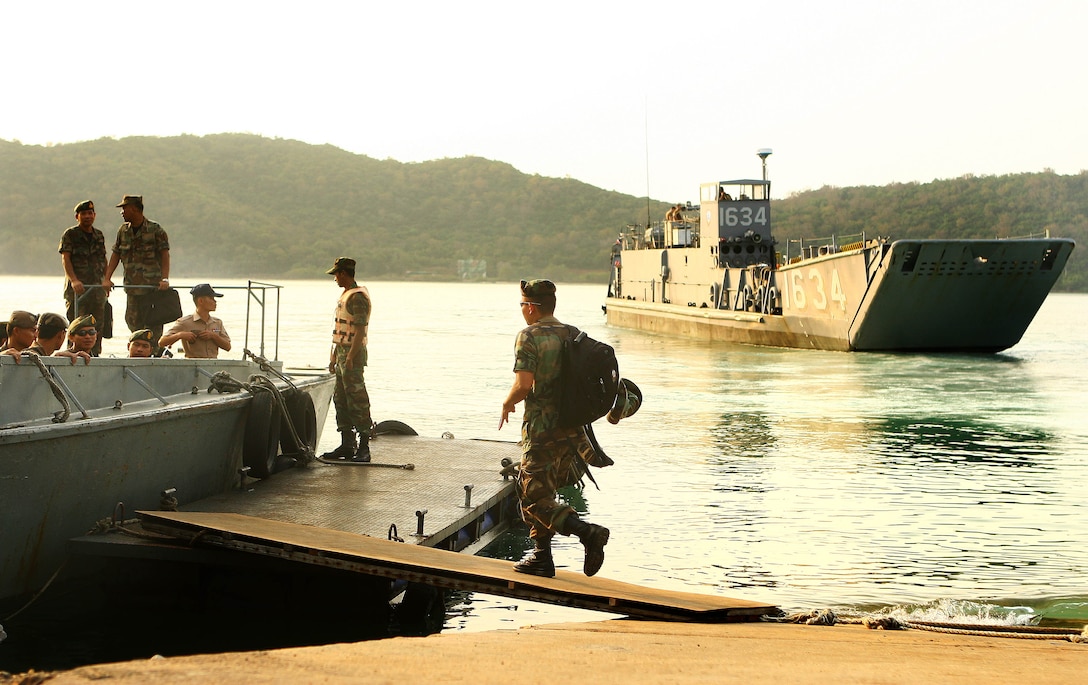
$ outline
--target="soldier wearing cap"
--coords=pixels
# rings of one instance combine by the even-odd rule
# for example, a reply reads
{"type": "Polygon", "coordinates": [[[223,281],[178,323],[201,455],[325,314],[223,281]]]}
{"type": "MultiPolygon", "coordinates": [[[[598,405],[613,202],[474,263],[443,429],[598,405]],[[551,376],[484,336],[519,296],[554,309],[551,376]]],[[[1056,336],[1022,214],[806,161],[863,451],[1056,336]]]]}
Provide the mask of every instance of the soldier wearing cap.
{"type": "Polygon", "coordinates": [[[98,356],[93,350],[97,337],[96,321],[93,316],[88,314],[80,317],[71,322],[68,327],[68,351],[78,354],[83,352],[91,356],[98,356]]]}
{"type": "Polygon", "coordinates": [[[203,283],[195,286],[190,290],[196,309],[195,313],[181,317],[173,324],[169,330],[158,339],[159,346],[165,348],[177,341],[181,340],[186,358],[217,358],[219,350],[230,351],[231,341],[221,319],[210,315],[217,307],[217,298],[224,296],[215,291],[210,284],[203,283]]]}
{"type": "Polygon", "coordinates": [[[164,290],[169,288],[170,260],[170,248],[167,234],[160,224],[145,218],[143,198],[137,195],[125,195],[118,205],[125,222],[119,227],[103,283],[108,289],[113,287],[112,277],[119,264],[124,264],[124,283],[126,287],[127,301],[125,320],[130,332],[146,328],[152,330],[156,338],[162,336],[163,324],[150,324],[149,317],[151,308],[147,296],[153,288],[164,290]],[[129,286],[145,286],[137,289],[129,286]]]}
{"type": "Polygon", "coordinates": [[[28,349],[42,356],[50,356],[64,347],[67,332],[68,322],[64,317],[56,313],[44,313],[39,316],[37,323],[37,336],[35,341],[28,349]]]}
{"type": "MultiPolygon", "coordinates": [[[[32,352],[40,356],[70,357],[73,365],[79,357],[83,359],[85,363],[89,362],[90,356],[87,352],[73,352],[65,349],[68,322],[61,314],[51,313],[44,313],[37,319],[37,337],[33,344],[26,348],[23,352],[32,352]]],[[[13,349],[3,350],[3,354],[11,354],[19,364],[20,352],[13,349]]]]}
{"type": "MultiPolygon", "coordinates": [[[[67,318],[72,319],[82,314],[90,314],[94,316],[99,333],[105,323],[105,312],[108,294],[108,288],[87,286],[101,286],[105,280],[106,260],[103,232],[94,227],[96,215],[94,203],[87,199],[74,207],[77,224],[65,230],[61,238],[58,250],[62,258],[62,266],[65,274],[64,295],[67,318]]],[[[96,339],[94,352],[97,356],[101,350],[101,334],[96,339]]]]}
{"type": "Polygon", "coordinates": [[[358,284],[355,278],[356,262],[352,259],[340,256],[326,273],[334,276],[337,285],[343,289],[336,306],[329,371],[337,376],[333,401],[336,413],[337,430],[341,433],[341,445],[321,457],[366,462],[371,460],[369,441],[373,424],[370,401],[365,384],[364,371],[367,361],[367,332],[371,309],[371,301],[368,289],[358,284]]]}
{"type": "Polygon", "coordinates": [[[133,358],[147,358],[151,357],[154,350],[153,332],[148,329],[141,329],[131,334],[127,347],[128,351],[128,357],[133,358]]]}
{"type": "Polygon", "coordinates": [[[7,340],[2,350],[13,350],[17,353],[26,349],[35,342],[37,334],[37,315],[21,310],[12,311],[7,324],[7,340]]]}
{"type": "Polygon", "coordinates": [[[576,328],[561,323],[554,315],[556,300],[554,282],[542,280],[521,281],[521,312],[527,326],[518,333],[515,346],[514,382],[503,404],[499,428],[505,424],[519,402],[525,401],[521,435],[522,455],[517,484],[521,514],[529,529],[534,548],[514,566],[514,571],[551,578],[556,574],[550,543],[556,533],[577,536],[585,549],[584,573],[588,576],[596,574],[604,563],[604,551],[610,532],[607,528],[583,521],[571,506],[557,502],[557,489],[578,482],[584,473],[586,463],[596,463],[598,458],[583,428],[565,429],[558,426],[562,353],[564,341],[580,333],[576,328]]]}

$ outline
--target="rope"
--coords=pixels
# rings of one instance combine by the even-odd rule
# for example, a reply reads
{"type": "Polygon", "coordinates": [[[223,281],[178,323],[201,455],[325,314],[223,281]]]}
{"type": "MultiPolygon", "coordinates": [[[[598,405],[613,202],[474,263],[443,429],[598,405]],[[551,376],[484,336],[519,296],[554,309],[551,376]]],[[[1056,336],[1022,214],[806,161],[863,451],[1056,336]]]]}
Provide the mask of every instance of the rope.
{"type": "Polygon", "coordinates": [[[55,413],[52,419],[52,423],[61,423],[66,421],[70,417],[71,411],[70,405],[67,398],[58,383],[52,377],[42,361],[39,355],[29,350],[23,350],[20,356],[30,358],[37,367],[45,380],[49,385],[53,394],[63,407],[62,411],[55,413]]]}
{"type": "Polygon", "coordinates": [[[1070,642],[1088,644],[1088,625],[1078,634],[1074,629],[1033,626],[981,625],[969,625],[956,623],[904,620],[889,616],[878,617],[870,616],[855,618],[841,618],[829,609],[823,609],[778,616],[765,615],[760,617],[761,621],[770,622],[833,626],[838,623],[845,624],[862,625],[871,630],[903,630],[910,629],[951,634],[1041,640],[1066,640],[1070,642]]]}
{"type": "Polygon", "coordinates": [[[61,564],[41,589],[37,592],[20,608],[13,613],[3,619],[6,622],[10,621],[16,617],[29,607],[36,602],[55,580],[67,564],[70,557],[66,557],[61,564]]]}
{"type": "Polygon", "coordinates": [[[256,362],[261,370],[277,377],[293,389],[298,390],[290,378],[276,370],[267,359],[260,355],[254,353],[247,349],[243,349],[243,357],[248,356],[256,362]]]}
{"type": "Polygon", "coordinates": [[[251,391],[249,384],[239,381],[231,376],[229,372],[221,371],[214,374],[211,379],[208,390],[209,395],[214,390],[221,394],[238,392],[244,390],[251,391]]]}

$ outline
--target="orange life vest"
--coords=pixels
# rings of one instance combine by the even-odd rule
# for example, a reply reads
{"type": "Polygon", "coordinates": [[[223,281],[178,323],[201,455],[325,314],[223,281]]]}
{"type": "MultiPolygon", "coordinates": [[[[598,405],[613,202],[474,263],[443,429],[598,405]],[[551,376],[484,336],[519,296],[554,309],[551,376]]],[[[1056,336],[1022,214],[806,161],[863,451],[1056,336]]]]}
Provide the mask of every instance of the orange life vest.
{"type": "MultiPolygon", "coordinates": [[[[332,340],[334,344],[350,346],[357,332],[357,328],[347,309],[347,302],[352,295],[360,293],[365,297],[369,305],[371,301],[368,290],[363,286],[359,286],[345,290],[339,299],[336,307],[332,340]]],[[[362,328],[362,344],[367,344],[367,331],[368,325],[364,324],[362,328]]]]}

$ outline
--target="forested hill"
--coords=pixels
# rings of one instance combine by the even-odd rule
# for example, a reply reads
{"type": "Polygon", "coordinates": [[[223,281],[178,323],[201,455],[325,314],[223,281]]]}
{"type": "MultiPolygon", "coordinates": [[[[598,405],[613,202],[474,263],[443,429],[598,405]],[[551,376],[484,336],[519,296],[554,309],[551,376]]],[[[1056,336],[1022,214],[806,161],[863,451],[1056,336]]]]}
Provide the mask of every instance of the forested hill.
{"type": "MultiPolygon", "coordinates": [[[[72,208],[86,198],[98,205],[98,225],[110,245],[121,218],[114,206],[124,193],[144,195],[147,216],[163,225],[170,235],[175,274],[263,278],[320,277],[337,255],[354,255],[364,278],[455,278],[457,259],[486,259],[489,277],[510,280],[533,275],[568,281],[606,281],[609,247],[624,224],[646,222],[647,200],[600,189],[575,180],[527,175],[504,163],[469,157],[409,164],[366,157],[331,147],[243,134],[111,139],[45,147],[0,141],[0,274],[49,274],[61,271],[56,250],[62,230],[74,223],[72,208]]],[[[898,237],[987,237],[1038,233],[1049,227],[1053,235],[1075,237],[1080,244],[1058,288],[1088,291],[1088,267],[1082,267],[1088,236],[1088,175],[1066,176],[1045,173],[855,188],[825,188],[774,201],[773,216],[779,240],[861,232],[898,237]]],[[[663,216],[668,203],[652,201],[648,209],[654,220],[663,216]]],[[[697,199],[699,179],[693,177],[691,199],[697,199]]]]}

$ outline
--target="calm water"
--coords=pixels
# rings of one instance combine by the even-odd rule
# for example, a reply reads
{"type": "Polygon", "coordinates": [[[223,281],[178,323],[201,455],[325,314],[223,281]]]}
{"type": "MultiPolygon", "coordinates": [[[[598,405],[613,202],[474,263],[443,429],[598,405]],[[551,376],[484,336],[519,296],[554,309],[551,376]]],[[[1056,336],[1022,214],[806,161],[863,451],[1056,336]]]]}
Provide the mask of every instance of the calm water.
{"type": "MultiPolygon", "coordinates": [[[[1019,346],[995,356],[856,354],[713,345],[606,327],[601,312],[604,286],[560,285],[557,316],[616,346],[622,374],[638,382],[646,398],[640,413],[617,426],[601,425],[597,435],[617,465],[594,473],[602,489],[582,492],[588,518],[613,529],[602,575],[635,583],[765,601],[789,610],[831,607],[840,611],[885,611],[997,621],[1088,620],[1088,459],[1088,387],[1088,295],[1051,295],[1019,346]]],[[[513,335],[522,325],[516,284],[446,284],[369,282],[374,304],[367,378],[376,420],[399,419],[423,434],[517,440],[516,424],[497,431],[501,403],[512,379],[513,335]]],[[[332,308],[339,290],[329,281],[284,282],[279,357],[290,366],[325,366],[332,308]]],[[[446,630],[476,630],[599,616],[589,612],[476,595],[460,597],[447,620],[446,630]]],[[[0,309],[60,310],[59,279],[7,278],[0,309]]],[[[245,297],[229,290],[218,311],[241,352],[245,297]]],[[[564,539],[557,550],[557,563],[580,569],[580,546],[564,539]]],[[[319,451],[333,447],[338,438],[330,422],[319,451]]],[[[123,354],[119,339],[106,342],[105,353],[123,354]]],[[[174,279],[188,285],[204,279],[174,279]]]]}

